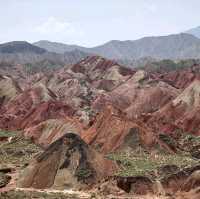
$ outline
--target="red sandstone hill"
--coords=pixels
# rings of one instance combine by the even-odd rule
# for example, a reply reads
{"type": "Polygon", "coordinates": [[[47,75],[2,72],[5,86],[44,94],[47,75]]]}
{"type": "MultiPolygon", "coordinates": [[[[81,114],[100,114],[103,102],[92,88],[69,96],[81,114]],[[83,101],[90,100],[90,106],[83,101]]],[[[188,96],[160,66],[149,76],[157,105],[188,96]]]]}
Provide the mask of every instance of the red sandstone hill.
{"type": "Polygon", "coordinates": [[[135,73],[136,72],[132,70],[119,65],[117,62],[111,60],[107,60],[101,57],[97,56],[93,56],[87,58],[72,66],[71,70],[76,73],[80,73],[85,75],[88,79],[88,81],[92,83],[96,88],[101,89],[108,91],[112,90],[114,88],[128,79],[131,75],[135,73]]]}
{"type": "Polygon", "coordinates": [[[171,139],[166,136],[162,134],[158,134],[150,128],[143,122],[139,120],[131,120],[119,109],[115,108],[111,105],[107,105],[100,114],[98,114],[94,121],[91,127],[85,131],[82,131],[81,136],[84,141],[89,144],[102,153],[107,154],[114,152],[130,152],[137,151],[139,147],[145,149],[150,152],[157,151],[157,147],[164,149],[165,151],[173,154],[177,152],[177,148],[176,144],[170,145],[165,139],[171,139]]]}
{"type": "Polygon", "coordinates": [[[199,127],[200,121],[200,117],[199,113],[200,107],[200,80],[196,80],[188,86],[179,96],[170,102],[159,110],[153,114],[152,118],[148,121],[149,125],[154,127],[157,132],[164,132],[169,133],[169,134],[174,132],[178,129],[180,129],[185,132],[194,134],[195,135],[200,135],[199,127]]]}
{"type": "Polygon", "coordinates": [[[137,119],[146,114],[152,113],[158,110],[177,96],[180,91],[164,82],[151,79],[145,71],[137,71],[132,77],[123,84],[119,86],[110,93],[105,93],[101,95],[94,101],[93,105],[94,109],[99,110],[107,103],[112,104],[122,110],[126,114],[128,118],[133,120],[137,119]]]}
{"type": "Polygon", "coordinates": [[[191,83],[196,79],[200,79],[200,66],[198,65],[193,65],[192,67],[188,67],[181,69],[174,70],[169,72],[164,72],[155,74],[151,74],[152,78],[159,79],[166,82],[174,87],[182,89],[186,88],[191,83]]]}
{"type": "Polygon", "coordinates": [[[93,101],[103,92],[107,93],[109,91],[124,83],[128,79],[136,72],[132,70],[119,65],[114,61],[105,59],[101,57],[97,56],[91,56],[84,59],[71,67],[65,67],[56,71],[56,73],[48,74],[41,73],[35,74],[29,79],[28,83],[31,87],[38,84],[42,84],[44,85],[56,94],[60,101],[67,102],[67,104],[78,111],[77,113],[80,118],[86,125],[89,124],[92,114],[91,106],[93,101]]]}
{"type": "Polygon", "coordinates": [[[79,135],[83,128],[83,127],[77,119],[68,117],[65,116],[65,119],[60,119],[56,117],[56,119],[48,119],[34,126],[24,129],[24,136],[28,138],[31,138],[34,142],[38,144],[44,148],[48,147],[49,145],[61,137],[68,132],[75,132],[79,135]]]}
{"type": "Polygon", "coordinates": [[[58,95],[61,100],[66,100],[72,107],[77,108],[88,108],[90,109],[92,101],[97,97],[99,93],[103,92],[107,92],[113,89],[124,82],[136,72],[121,66],[114,61],[105,59],[101,57],[97,56],[91,56],[84,59],[78,63],[69,68],[69,67],[63,68],[65,69],[60,69],[57,73],[52,75],[47,81],[43,79],[42,81],[46,81],[46,86],[48,87],[58,95]]]}
{"type": "Polygon", "coordinates": [[[55,94],[50,90],[43,85],[39,85],[39,86],[29,89],[23,92],[10,101],[3,107],[1,111],[0,122],[0,128],[12,129],[16,130],[17,129],[24,129],[25,127],[29,127],[37,124],[47,119],[62,118],[66,116],[73,115],[75,111],[71,107],[62,102],[58,101],[55,94]]]}
{"type": "Polygon", "coordinates": [[[115,151],[119,149],[126,149],[130,148],[135,147],[137,134],[139,134],[140,139],[144,146],[150,147],[154,144],[156,139],[151,129],[145,128],[144,124],[133,122],[127,119],[121,111],[116,109],[111,106],[107,106],[96,118],[91,127],[86,132],[82,132],[82,138],[89,144],[93,146],[100,151],[104,153],[109,153],[115,151]]]}
{"type": "MultiPolygon", "coordinates": [[[[22,129],[35,126],[49,119],[62,119],[68,116],[72,116],[75,112],[80,122],[84,123],[84,126],[91,125],[94,115],[93,109],[97,112],[102,112],[103,108],[109,104],[121,110],[130,121],[134,122],[139,119],[147,121],[150,117],[154,118],[161,117],[164,123],[169,123],[168,120],[175,117],[175,122],[170,123],[170,129],[177,126],[185,130],[194,131],[193,126],[198,126],[198,105],[193,111],[183,111],[177,114],[176,107],[174,112],[170,112],[169,116],[166,116],[170,109],[170,105],[180,94],[185,86],[193,79],[198,79],[198,66],[193,67],[161,74],[160,76],[154,77],[150,74],[144,71],[135,71],[125,68],[114,61],[108,60],[98,56],[90,56],[71,67],[67,67],[60,69],[55,73],[39,73],[32,76],[27,82],[31,87],[20,93],[13,97],[11,101],[4,105],[1,111],[0,124],[0,128],[22,129]],[[184,118],[176,120],[176,114],[180,115],[184,112],[184,118]],[[183,77],[188,77],[186,82],[183,77]],[[163,117],[159,116],[162,111],[163,117]]],[[[159,130],[165,129],[161,122],[156,122],[159,130]]],[[[148,121],[159,121],[156,119],[151,119],[148,121]]],[[[191,92],[182,95],[189,96],[191,92]]],[[[149,125],[155,129],[154,125],[149,125]]]]}
{"type": "MultiPolygon", "coordinates": [[[[162,149],[173,154],[182,151],[191,152],[189,150],[200,146],[190,146],[190,141],[185,145],[170,136],[166,135],[180,130],[189,133],[200,135],[199,129],[200,119],[200,82],[198,78],[198,67],[193,70],[192,68],[155,75],[140,70],[136,72],[125,68],[115,62],[93,55],[70,67],[65,67],[53,73],[40,73],[32,75],[27,81],[28,89],[16,91],[17,86],[3,77],[0,81],[0,90],[10,100],[2,105],[0,116],[0,128],[16,130],[23,130],[24,136],[31,139],[45,149],[45,152],[34,158],[23,175],[20,183],[22,187],[47,188],[74,188],[87,187],[107,176],[115,174],[117,167],[114,163],[103,158],[104,154],[123,152],[132,152],[137,153],[140,149],[154,158],[155,153],[162,149]],[[3,87],[6,83],[8,90],[3,87]]],[[[198,183],[199,179],[188,178],[192,171],[182,177],[182,173],[173,174],[164,178],[164,186],[178,188],[184,184],[186,188],[191,190],[190,183],[198,183]],[[183,184],[183,180],[188,182],[183,184]]],[[[130,189],[146,183],[145,178],[130,177],[119,177],[118,182],[130,189]]],[[[199,157],[198,148],[195,152],[194,157],[199,157]]]]}
{"type": "Polygon", "coordinates": [[[10,77],[6,76],[4,76],[0,74],[0,107],[7,102],[15,97],[22,92],[22,91],[18,84],[15,80],[10,77]]]}

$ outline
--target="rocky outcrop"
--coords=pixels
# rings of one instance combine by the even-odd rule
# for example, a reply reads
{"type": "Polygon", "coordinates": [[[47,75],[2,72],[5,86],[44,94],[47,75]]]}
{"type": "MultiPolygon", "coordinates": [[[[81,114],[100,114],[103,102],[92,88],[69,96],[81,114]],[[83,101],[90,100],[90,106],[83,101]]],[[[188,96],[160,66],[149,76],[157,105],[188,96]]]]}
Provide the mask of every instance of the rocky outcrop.
{"type": "Polygon", "coordinates": [[[123,190],[130,195],[138,194],[141,195],[150,195],[148,194],[157,195],[162,195],[163,197],[167,195],[169,196],[173,194],[177,196],[181,193],[187,192],[191,192],[195,190],[199,187],[199,166],[195,166],[195,167],[186,168],[180,171],[179,169],[177,170],[171,170],[170,172],[161,174],[162,177],[158,180],[151,180],[150,178],[143,176],[129,176],[125,177],[119,176],[112,177],[111,181],[115,181],[117,187],[123,190]]]}
{"type": "Polygon", "coordinates": [[[66,116],[70,116],[74,114],[74,110],[70,106],[63,103],[57,100],[56,95],[50,90],[43,85],[39,85],[39,86],[29,89],[23,92],[17,96],[8,103],[2,108],[0,119],[0,128],[12,129],[16,130],[17,129],[23,129],[35,125],[39,124],[39,123],[48,119],[63,118],[66,116]]]}
{"type": "Polygon", "coordinates": [[[6,76],[1,76],[0,74],[0,106],[8,102],[8,101],[12,99],[22,92],[22,91],[17,82],[10,77],[6,76]]]}
{"type": "Polygon", "coordinates": [[[91,186],[99,180],[110,175],[117,170],[117,166],[109,160],[105,160],[102,155],[101,155],[88,146],[78,135],[72,133],[68,133],[53,143],[42,153],[35,157],[28,167],[22,175],[19,182],[19,187],[32,187],[41,189],[46,188],[52,187],[57,189],[76,188],[86,188],[89,186],[91,186]]]}
{"type": "Polygon", "coordinates": [[[3,188],[4,187],[10,182],[11,178],[11,177],[5,174],[0,172],[0,188],[3,188]]]}
{"type": "Polygon", "coordinates": [[[169,174],[165,176],[161,179],[161,183],[166,192],[170,192],[174,193],[180,191],[185,191],[187,192],[198,187],[199,185],[199,172],[200,166],[198,165],[199,166],[189,167],[184,169],[180,171],[175,172],[171,174],[169,174]]]}
{"type": "Polygon", "coordinates": [[[169,102],[176,97],[179,91],[166,83],[149,79],[148,74],[144,71],[137,71],[130,79],[109,93],[105,93],[101,95],[94,101],[93,105],[94,109],[99,111],[107,103],[112,104],[122,110],[126,114],[128,118],[132,120],[134,119],[138,119],[147,114],[150,114],[158,110],[169,102]]]}
{"type": "Polygon", "coordinates": [[[87,131],[82,133],[82,138],[89,144],[93,146],[97,149],[104,153],[107,153],[118,150],[118,149],[123,150],[130,148],[134,148],[136,143],[138,139],[140,139],[143,145],[148,147],[152,146],[155,141],[154,133],[143,124],[133,122],[127,119],[124,114],[120,111],[111,106],[107,106],[96,118],[91,127],[87,131]],[[139,133],[139,138],[137,136],[139,133]]]}
{"type": "Polygon", "coordinates": [[[171,72],[165,73],[166,72],[159,74],[161,75],[156,75],[156,78],[158,78],[163,81],[164,81],[173,86],[177,88],[183,89],[189,86],[195,79],[198,80],[200,79],[200,70],[199,65],[194,65],[194,66],[177,70],[169,71],[171,72]]]}
{"type": "Polygon", "coordinates": [[[148,178],[146,177],[142,177],[143,176],[139,177],[116,177],[117,185],[120,188],[126,192],[131,194],[135,194],[144,195],[149,194],[154,192],[153,182],[148,178]]]}
{"type": "Polygon", "coordinates": [[[34,85],[39,83],[44,85],[52,90],[58,96],[59,100],[67,102],[73,108],[78,110],[78,115],[83,122],[87,125],[92,117],[92,111],[91,104],[101,93],[105,92],[112,90],[125,81],[130,77],[136,72],[119,65],[116,61],[108,60],[98,56],[90,56],[76,64],[71,67],[65,67],[56,71],[56,73],[48,74],[39,73],[30,78],[29,84],[34,85]]]}
{"type": "Polygon", "coordinates": [[[45,148],[68,132],[77,132],[79,135],[80,131],[81,133],[82,127],[80,123],[74,119],[66,118],[64,120],[58,119],[49,119],[42,122],[37,125],[25,129],[24,132],[24,136],[30,138],[36,143],[45,148]]]}
{"type": "Polygon", "coordinates": [[[48,101],[50,102],[45,102],[38,105],[34,108],[27,110],[29,109],[22,109],[25,107],[21,106],[19,111],[22,111],[20,112],[10,112],[10,109],[1,116],[0,123],[1,128],[13,130],[18,129],[18,130],[27,128],[33,126],[38,125],[39,123],[49,119],[62,119],[68,116],[72,116],[74,114],[74,110],[69,106],[61,102],[57,101],[48,101]]]}
{"type": "Polygon", "coordinates": [[[91,82],[96,88],[101,89],[108,91],[112,90],[117,86],[122,83],[126,80],[133,74],[136,72],[132,70],[119,65],[117,62],[111,60],[107,60],[101,57],[97,56],[91,56],[74,65],[71,69],[73,72],[77,73],[81,73],[87,76],[89,82],[91,82]]]}
{"type": "Polygon", "coordinates": [[[187,192],[191,190],[199,187],[200,185],[200,170],[196,170],[198,171],[194,171],[188,178],[182,186],[182,190],[187,191],[187,192]]]}
{"type": "Polygon", "coordinates": [[[161,132],[172,133],[178,129],[182,129],[185,132],[191,133],[195,135],[200,135],[199,128],[199,118],[200,120],[199,114],[200,96],[199,98],[200,92],[199,93],[200,84],[200,80],[196,80],[188,86],[179,96],[170,102],[159,110],[153,114],[152,118],[149,121],[149,125],[154,127],[155,128],[157,132],[161,132]]]}

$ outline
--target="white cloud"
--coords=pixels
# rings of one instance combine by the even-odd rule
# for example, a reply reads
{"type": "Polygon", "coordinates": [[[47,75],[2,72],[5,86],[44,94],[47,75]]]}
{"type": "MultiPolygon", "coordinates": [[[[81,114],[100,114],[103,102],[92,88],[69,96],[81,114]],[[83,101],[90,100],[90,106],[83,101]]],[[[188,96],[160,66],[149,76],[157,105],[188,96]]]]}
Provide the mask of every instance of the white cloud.
{"type": "Polygon", "coordinates": [[[37,25],[34,29],[35,32],[43,35],[56,34],[61,34],[70,35],[77,34],[82,34],[82,32],[81,30],[77,30],[73,25],[73,24],[68,22],[62,21],[54,17],[49,17],[47,20],[39,25],[37,25]]]}

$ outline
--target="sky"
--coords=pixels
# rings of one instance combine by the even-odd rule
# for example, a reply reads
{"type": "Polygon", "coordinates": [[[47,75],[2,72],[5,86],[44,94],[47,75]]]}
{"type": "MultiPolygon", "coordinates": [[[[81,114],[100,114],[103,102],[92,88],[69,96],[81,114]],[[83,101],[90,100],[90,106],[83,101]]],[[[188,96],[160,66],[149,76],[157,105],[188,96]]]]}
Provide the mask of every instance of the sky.
{"type": "Polygon", "coordinates": [[[5,0],[0,0],[0,43],[19,40],[23,41],[34,42],[40,40],[47,40],[69,44],[75,44],[90,47],[102,44],[110,40],[133,40],[148,36],[153,36],[173,34],[181,32],[200,25],[200,11],[199,13],[200,4],[200,0],[5,0]]]}

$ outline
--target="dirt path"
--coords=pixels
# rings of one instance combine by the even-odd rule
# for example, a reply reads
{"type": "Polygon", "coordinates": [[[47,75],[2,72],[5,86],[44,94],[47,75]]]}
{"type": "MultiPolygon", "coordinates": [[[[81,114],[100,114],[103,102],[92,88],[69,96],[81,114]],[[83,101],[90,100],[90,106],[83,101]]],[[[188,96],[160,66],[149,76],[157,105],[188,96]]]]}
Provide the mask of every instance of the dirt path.
{"type": "Polygon", "coordinates": [[[41,189],[25,188],[15,188],[16,191],[31,192],[48,193],[46,194],[56,193],[60,193],[66,195],[72,196],[77,195],[75,196],[81,199],[87,199],[91,198],[91,194],[84,192],[79,191],[67,190],[62,190],[46,189],[41,189]]]}

